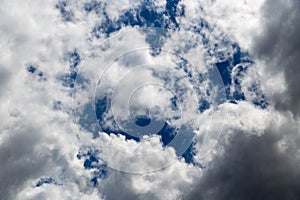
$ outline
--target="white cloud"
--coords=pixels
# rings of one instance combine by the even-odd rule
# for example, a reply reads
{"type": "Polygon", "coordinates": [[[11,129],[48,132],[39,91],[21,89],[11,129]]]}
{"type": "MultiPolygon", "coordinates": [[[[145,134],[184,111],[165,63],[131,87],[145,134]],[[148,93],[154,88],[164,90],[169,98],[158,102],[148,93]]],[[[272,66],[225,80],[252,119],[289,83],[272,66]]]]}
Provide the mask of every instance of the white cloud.
{"type": "Polygon", "coordinates": [[[207,21],[212,28],[218,31],[223,32],[239,43],[242,48],[246,50],[249,50],[251,46],[251,39],[254,34],[256,34],[259,28],[260,18],[260,9],[265,0],[261,0],[249,1],[250,0],[242,1],[221,0],[211,1],[201,1],[203,0],[195,1],[185,0],[181,2],[186,8],[186,19],[182,19],[184,24],[188,23],[188,24],[192,25],[196,23],[201,18],[207,21]]]}
{"type": "MultiPolygon", "coordinates": [[[[83,191],[79,188],[77,184],[72,183],[68,183],[68,185],[61,186],[61,185],[44,184],[44,185],[38,188],[30,187],[28,187],[24,189],[19,193],[18,194],[16,199],[21,200],[37,200],[44,199],[42,200],[60,199],[81,200],[101,200],[103,199],[100,194],[96,191],[90,190],[91,191],[83,190],[83,191]]],[[[27,184],[30,185],[30,183],[27,184]]]]}

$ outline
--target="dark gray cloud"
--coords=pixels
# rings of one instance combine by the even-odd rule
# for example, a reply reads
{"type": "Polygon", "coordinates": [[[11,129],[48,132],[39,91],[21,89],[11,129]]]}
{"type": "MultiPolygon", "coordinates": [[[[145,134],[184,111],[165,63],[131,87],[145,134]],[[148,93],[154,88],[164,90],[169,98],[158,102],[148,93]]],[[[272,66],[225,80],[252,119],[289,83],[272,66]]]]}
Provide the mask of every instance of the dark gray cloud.
{"type": "Polygon", "coordinates": [[[129,177],[126,181],[126,176],[129,176],[126,174],[121,173],[116,176],[111,176],[109,180],[109,183],[104,184],[102,191],[106,199],[111,200],[117,199],[121,197],[125,200],[134,199],[141,199],[139,194],[134,193],[134,192],[131,188],[131,183],[129,177]],[[122,187],[118,187],[114,188],[113,186],[120,186],[118,185],[122,185],[122,187]]]}
{"type": "Polygon", "coordinates": [[[19,125],[15,124],[9,131],[9,133],[2,130],[0,130],[0,134],[7,134],[6,138],[0,146],[0,199],[6,200],[15,199],[15,195],[19,192],[27,181],[36,179],[42,176],[47,176],[51,175],[57,165],[63,165],[64,161],[57,150],[50,150],[42,141],[42,131],[38,130],[37,127],[19,125]]]}
{"type": "Polygon", "coordinates": [[[11,75],[9,71],[1,66],[1,63],[0,66],[0,98],[1,98],[6,88],[9,81],[11,75]]]}
{"type": "Polygon", "coordinates": [[[300,179],[299,160],[296,159],[300,144],[299,136],[297,136],[297,130],[283,128],[277,131],[271,130],[266,131],[263,135],[259,136],[248,133],[237,131],[232,135],[226,143],[223,143],[224,153],[216,157],[208,168],[204,170],[204,174],[198,184],[196,184],[191,193],[186,194],[184,199],[191,200],[224,200],[291,200],[299,200],[300,196],[300,179]],[[283,147],[279,148],[280,144],[287,144],[283,147]]]}
{"type": "Polygon", "coordinates": [[[284,94],[274,95],[275,107],[279,110],[290,110],[295,116],[299,116],[300,112],[300,89],[299,85],[300,79],[300,25],[299,21],[300,17],[300,0],[289,0],[285,1],[281,0],[266,0],[266,1],[262,8],[262,23],[263,29],[259,36],[254,39],[254,45],[253,52],[259,57],[267,62],[266,70],[270,73],[274,73],[274,74],[282,72],[284,73],[287,85],[287,90],[284,94]]]}

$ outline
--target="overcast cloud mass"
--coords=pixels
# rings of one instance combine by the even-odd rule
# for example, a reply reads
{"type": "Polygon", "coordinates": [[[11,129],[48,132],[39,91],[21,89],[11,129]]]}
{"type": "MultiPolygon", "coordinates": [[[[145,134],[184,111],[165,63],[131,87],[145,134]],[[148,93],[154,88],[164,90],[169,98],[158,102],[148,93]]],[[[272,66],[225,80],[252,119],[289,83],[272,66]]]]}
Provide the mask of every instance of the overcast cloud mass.
{"type": "Polygon", "coordinates": [[[1,0],[0,7],[0,200],[50,200],[54,199],[79,200],[225,200],[300,200],[300,35],[300,2],[296,0],[149,0],[142,1],[130,0],[65,0],[35,1],[1,0]]]}

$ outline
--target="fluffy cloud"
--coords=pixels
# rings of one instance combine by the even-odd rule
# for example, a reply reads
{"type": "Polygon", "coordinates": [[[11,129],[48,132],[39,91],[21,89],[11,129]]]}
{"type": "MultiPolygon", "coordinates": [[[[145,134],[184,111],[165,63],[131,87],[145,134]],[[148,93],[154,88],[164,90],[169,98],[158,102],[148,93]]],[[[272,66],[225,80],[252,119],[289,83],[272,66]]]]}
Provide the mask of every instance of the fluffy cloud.
{"type": "Polygon", "coordinates": [[[256,33],[260,23],[259,19],[260,8],[264,2],[264,0],[247,0],[243,1],[235,0],[226,0],[222,1],[218,0],[214,1],[201,0],[195,1],[189,0],[185,0],[180,3],[185,7],[186,13],[186,17],[181,19],[182,26],[188,24],[192,26],[198,24],[200,19],[208,21],[210,27],[214,29],[216,33],[209,34],[211,38],[214,34],[218,35],[224,33],[231,38],[238,42],[241,47],[249,51],[251,44],[251,35],[256,33]]]}
{"type": "MultiPolygon", "coordinates": [[[[65,25],[58,21],[60,15],[55,8],[55,2],[42,3],[25,1],[21,2],[11,1],[1,1],[1,22],[0,26],[1,44],[1,57],[0,61],[1,77],[1,82],[0,146],[0,164],[1,168],[0,177],[1,181],[0,190],[2,199],[15,199],[19,191],[26,187],[28,181],[37,180],[41,177],[53,177],[58,178],[65,169],[71,174],[78,164],[74,152],[77,148],[71,145],[65,145],[65,140],[76,146],[77,142],[73,134],[76,128],[69,124],[69,119],[67,114],[58,109],[54,109],[55,102],[59,102],[61,98],[69,104],[71,99],[63,88],[56,83],[56,74],[65,73],[62,60],[64,49],[70,48],[69,43],[61,41],[67,32],[61,32],[59,25],[65,25]]],[[[76,36],[68,41],[75,40],[76,36]]]]}

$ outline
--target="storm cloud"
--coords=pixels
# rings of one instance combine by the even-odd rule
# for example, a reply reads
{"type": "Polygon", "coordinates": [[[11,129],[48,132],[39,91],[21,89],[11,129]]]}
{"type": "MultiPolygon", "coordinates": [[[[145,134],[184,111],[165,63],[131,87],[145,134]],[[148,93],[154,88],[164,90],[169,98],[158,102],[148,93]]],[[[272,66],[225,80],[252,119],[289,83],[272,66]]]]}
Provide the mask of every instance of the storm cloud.
{"type": "Polygon", "coordinates": [[[262,8],[262,30],[254,40],[253,45],[253,52],[261,59],[265,61],[266,72],[272,74],[284,73],[286,85],[286,90],[282,93],[278,94],[275,90],[273,98],[276,108],[280,110],[290,110],[294,115],[299,116],[300,110],[300,89],[299,85],[300,75],[300,38],[299,34],[300,30],[300,25],[299,21],[300,15],[300,2],[296,0],[290,0],[286,1],[278,0],[267,0],[262,8]]]}
{"type": "Polygon", "coordinates": [[[300,193],[300,182],[299,159],[296,154],[299,153],[300,139],[297,128],[293,130],[289,128],[282,127],[281,130],[274,130],[270,129],[265,131],[263,135],[259,136],[251,133],[235,130],[233,135],[230,136],[227,142],[221,145],[225,152],[215,157],[213,162],[205,171],[203,176],[191,193],[186,195],[184,199],[192,200],[203,199],[222,200],[220,199],[259,200],[294,200],[299,199],[300,193]],[[290,139],[284,142],[284,137],[289,137],[290,139]],[[279,145],[285,143],[284,147],[279,145]]]}

